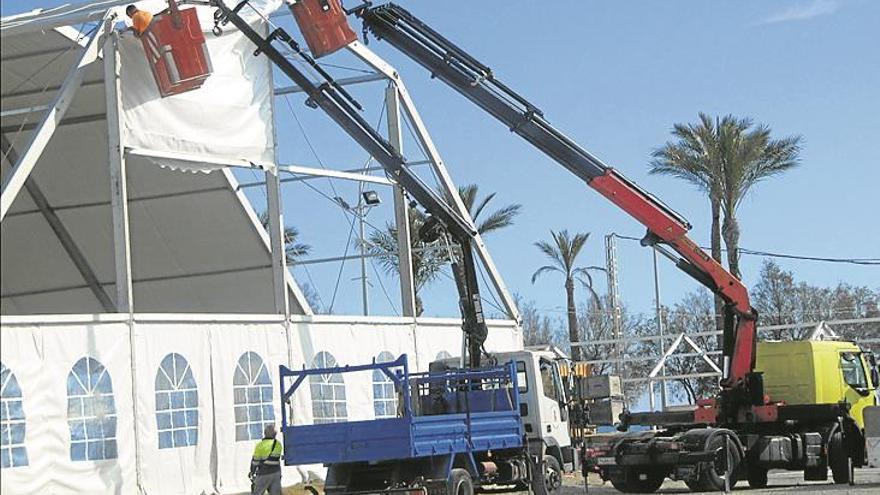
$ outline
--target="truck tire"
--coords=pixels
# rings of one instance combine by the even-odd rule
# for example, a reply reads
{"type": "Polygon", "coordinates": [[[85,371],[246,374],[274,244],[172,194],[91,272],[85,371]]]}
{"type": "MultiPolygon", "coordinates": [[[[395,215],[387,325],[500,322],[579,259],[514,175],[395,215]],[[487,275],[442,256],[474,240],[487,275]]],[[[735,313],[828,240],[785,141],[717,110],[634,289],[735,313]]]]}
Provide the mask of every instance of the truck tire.
{"type": "Polygon", "coordinates": [[[830,436],[828,448],[829,456],[829,463],[831,470],[833,480],[835,484],[845,484],[850,482],[850,470],[848,461],[849,457],[846,448],[843,435],[841,431],[837,430],[830,436]]]}
{"type": "Polygon", "coordinates": [[[457,468],[452,470],[447,482],[447,495],[474,495],[474,490],[473,481],[468,470],[457,468]]]}
{"type": "MultiPolygon", "coordinates": [[[[723,491],[725,486],[723,465],[716,461],[714,462],[705,462],[700,465],[700,471],[699,478],[694,482],[686,484],[693,491],[723,491]]],[[[736,447],[736,442],[732,439],[729,443],[729,450],[727,454],[731,464],[730,469],[731,474],[730,487],[732,490],[737,480],[737,474],[741,460],[739,451],[736,447]]],[[[706,445],[707,450],[714,451],[722,448],[722,456],[725,445],[725,435],[716,435],[706,445]]]]}
{"type": "Polygon", "coordinates": [[[627,467],[624,470],[624,479],[612,478],[611,481],[615,489],[624,493],[654,493],[660,488],[667,474],[663,470],[627,467]]]}
{"type": "Polygon", "coordinates": [[[540,473],[533,477],[533,488],[534,495],[560,495],[562,488],[562,470],[558,460],[553,455],[545,455],[542,464],[540,473]]]}
{"type": "Polygon", "coordinates": [[[746,472],[748,483],[751,488],[765,488],[768,483],[768,468],[761,466],[749,466],[746,472]]]}

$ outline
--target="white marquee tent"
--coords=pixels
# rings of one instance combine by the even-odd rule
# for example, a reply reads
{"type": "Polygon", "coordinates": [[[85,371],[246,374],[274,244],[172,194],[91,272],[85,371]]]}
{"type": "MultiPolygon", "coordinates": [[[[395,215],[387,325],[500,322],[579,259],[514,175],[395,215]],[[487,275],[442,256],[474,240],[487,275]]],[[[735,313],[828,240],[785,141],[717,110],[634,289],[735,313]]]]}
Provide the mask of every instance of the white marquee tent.
{"type": "MultiPolygon", "coordinates": [[[[139,42],[129,35],[110,35],[127,2],[105,1],[14,15],[2,19],[2,195],[0,276],[0,411],[0,481],[3,493],[236,493],[246,491],[249,454],[262,424],[279,421],[278,366],[300,367],[332,362],[348,364],[407,353],[412,368],[422,370],[441,353],[459,355],[461,336],[459,320],[406,317],[315,316],[283,262],[272,108],[273,72],[264,58],[251,57],[252,47],[234,30],[207,40],[215,71],[200,90],[160,100],[143,62],[139,42]],[[254,166],[266,172],[270,233],[265,229],[227,166],[254,166]]],[[[350,420],[373,418],[375,401],[371,375],[354,375],[333,386],[343,393],[342,416],[350,420]]],[[[300,391],[294,401],[294,422],[310,422],[326,412],[320,387],[300,391]]],[[[514,320],[490,322],[489,350],[511,350],[523,345],[514,320]]],[[[285,469],[285,484],[322,474],[319,465],[285,469]]],[[[509,298],[480,242],[481,256],[503,298],[509,298]]]]}

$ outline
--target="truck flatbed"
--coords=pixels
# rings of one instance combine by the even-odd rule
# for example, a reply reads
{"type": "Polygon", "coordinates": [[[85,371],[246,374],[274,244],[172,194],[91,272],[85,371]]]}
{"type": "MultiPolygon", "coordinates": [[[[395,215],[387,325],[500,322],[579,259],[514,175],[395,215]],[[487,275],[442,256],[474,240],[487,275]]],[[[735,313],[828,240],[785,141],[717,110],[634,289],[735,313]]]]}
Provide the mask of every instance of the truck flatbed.
{"type": "Polygon", "coordinates": [[[312,376],[342,373],[381,371],[392,380],[398,393],[398,417],[345,422],[304,425],[290,424],[286,406],[282,416],[282,429],[284,440],[284,461],[286,465],[374,462],[519,448],[523,447],[523,429],[517,405],[519,401],[516,383],[516,371],[513,364],[490,368],[409,374],[405,355],[392,362],[353,366],[296,370],[281,367],[282,396],[286,404],[297,389],[312,376]]]}

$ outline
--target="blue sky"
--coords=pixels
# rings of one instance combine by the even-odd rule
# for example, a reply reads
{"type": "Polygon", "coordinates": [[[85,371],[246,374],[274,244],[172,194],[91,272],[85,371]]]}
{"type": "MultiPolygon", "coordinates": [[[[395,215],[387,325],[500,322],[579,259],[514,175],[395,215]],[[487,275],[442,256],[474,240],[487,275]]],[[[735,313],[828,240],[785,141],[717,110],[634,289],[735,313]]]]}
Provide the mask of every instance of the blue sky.
{"type": "MultiPolygon", "coordinates": [[[[693,223],[693,239],[707,245],[709,220],[707,199],[686,183],[646,174],[651,150],[667,141],[672,123],[695,121],[698,112],[747,116],[771,126],[777,136],[800,134],[805,139],[801,167],[757,187],[741,207],[742,246],[757,250],[829,257],[880,257],[877,196],[880,168],[880,57],[875,53],[880,45],[880,3],[869,0],[804,0],[765,2],[675,2],[591,1],[519,2],[449,0],[441,2],[397,0],[401,4],[494,69],[496,76],[540,107],[555,126],[672,206],[693,223]]],[[[641,237],[644,229],[574,177],[390,47],[372,39],[369,46],[400,70],[457,184],[478,183],[483,191],[497,191],[496,204],[519,202],[524,208],[515,226],[485,239],[509,287],[553,314],[563,315],[562,280],[551,275],[531,285],[530,276],[545,261],[531,243],[548,237],[550,228],[592,232],[582,263],[604,264],[603,235],[612,232],[641,237]]],[[[328,167],[357,168],[367,156],[318,112],[304,107],[300,96],[276,100],[280,161],[316,165],[309,143],[328,167]],[[290,112],[291,107],[306,130],[307,142],[290,112]]],[[[285,186],[285,219],[299,228],[304,241],[314,246],[313,257],[342,255],[349,228],[342,214],[317,193],[299,184],[285,186]]],[[[355,314],[360,308],[357,262],[351,261],[339,276],[339,264],[296,268],[297,279],[313,283],[327,306],[339,278],[334,312],[355,314]]],[[[619,240],[622,297],[635,311],[649,311],[653,304],[650,250],[619,240]]],[[[779,260],[801,280],[822,286],[844,282],[880,288],[880,268],[779,260]]],[[[662,267],[662,301],[672,303],[698,286],[666,262],[662,267]]],[[[392,313],[388,298],[397,305],[395,280],[370,270],[373,285],[371,301],[375,313],[392,313]]],[[[427,314],[454,314],[453,285],[443,279],[425,293],[427,314]]],[[[382,85],[376,83],[351,90],[366,105],[365,116],[375,123],[381,114],[382,85]]],[[[357,190],[346,184],[312,183],[326,195],[356,199],[357,190]]],[[[385,202],[368,216],[371,224],[381,227],[391,216],[391,193],[380,189],[385,202]]],[[[754,284],[762,258],[743,256],[744,281],[754,284]]],[[[3,15],[32,8],[33,2],[3,1],[3,15]]],[[[357,66],[347,55],[332,55],[325,62],[357,66]]],[[[421,158],[410,140],[405,146],[408,158],[421,158]]],[[[257,191],[252,194],[255,204],[265,200],[257,191]]],[[[336,69],[339,77],[355,73],[336,69]]]]}

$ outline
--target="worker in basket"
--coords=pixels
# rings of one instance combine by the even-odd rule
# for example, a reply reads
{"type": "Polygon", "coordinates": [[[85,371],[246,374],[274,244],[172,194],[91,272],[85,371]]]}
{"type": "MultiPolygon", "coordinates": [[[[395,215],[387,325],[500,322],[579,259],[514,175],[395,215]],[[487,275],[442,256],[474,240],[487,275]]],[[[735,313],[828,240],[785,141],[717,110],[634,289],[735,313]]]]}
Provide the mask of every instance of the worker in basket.
{"type": "Polygon", "coordinates": [[[262,495],[266,491],[271,495],[281,495],[281,468],[280,464],[283,450],[282,444],[276,438],[276,427],[272,424],[267,424],[264,429],[263,439],[255,447],[250,467],[249,477],[252,483],[251,490],[251,495],[262,495]]]}
{"type": "Polygon", "coordinates": [[[148,29],[153,19],[153,13],[138,9],[134,4],[127,6],[126,13],[132,21],[132,25],[131,30],[139,37],[148,29]]]}

